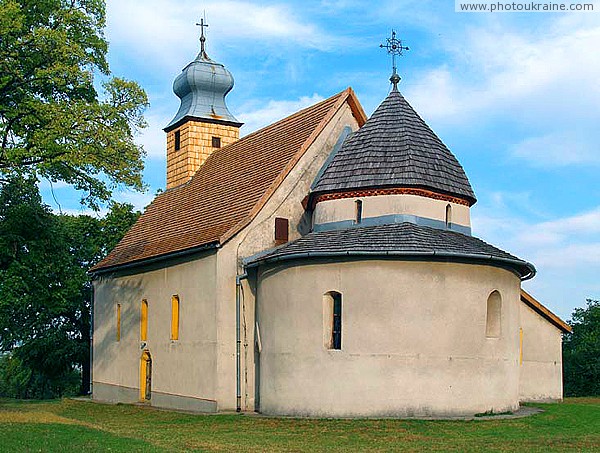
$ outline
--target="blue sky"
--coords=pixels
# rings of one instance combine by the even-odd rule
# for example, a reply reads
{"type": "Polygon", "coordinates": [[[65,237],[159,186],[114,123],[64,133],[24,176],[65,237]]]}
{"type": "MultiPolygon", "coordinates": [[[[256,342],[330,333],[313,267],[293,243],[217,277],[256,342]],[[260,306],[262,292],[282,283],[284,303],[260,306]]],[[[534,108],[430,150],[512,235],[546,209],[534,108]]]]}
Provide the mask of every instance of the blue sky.
{"type": "MultiPolygon", "coordinates": [[[[584,306],[586,297],[600,298],[600,51],[600,13],[455,13],[453,1],[400,0],[371,2],[348,0],[281,2],[158,0],[107,0],[108,23],[106,33],[110,43],[109,58],[113,74],[138,81],[148,92],[151,104],[146,116],[150,126],[137,138],[147,151],[145,180],[149,187],[148,193],[117,192],[116,198],[142,209],[165,184],[165,136],[162,129],[176,113],[179,103],[172,91],[172,80],[197,53],[199,30],[195,25],[204,10],[209,24],[207,50],[212,59],[225,64],[235,77],[235,88],[226,99],[231,112],[243,123],[243,135],[351,86],[369,115],[389,92],[390,59],[379,46],[393,27],[410,51],[398,61],[402,93],[458,158],[467,172],[479,201],[472,209],[473,234],[535,264],[539,274],[523,286],[565,320],[576,306],[584,306]]],[[[75,213],[85,212],[72,189],[55,183],[53,198],[45,182],[41,183],[46,201],[55,209],[75,213]]]]}

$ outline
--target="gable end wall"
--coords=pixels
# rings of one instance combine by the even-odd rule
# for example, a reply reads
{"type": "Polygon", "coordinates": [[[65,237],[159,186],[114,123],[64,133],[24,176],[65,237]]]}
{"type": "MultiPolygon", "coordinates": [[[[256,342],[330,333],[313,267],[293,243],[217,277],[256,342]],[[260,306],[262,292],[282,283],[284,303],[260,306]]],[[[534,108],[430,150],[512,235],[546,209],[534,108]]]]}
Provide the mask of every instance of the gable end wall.
{"type": "Polygon", "coordinates": [[[216,411],[216,376],[217,338],[215,301],[216,297],[216,253],[210,252],[194,260],[130,274],[125,276],[111,275],[100,277],[94,281],[93,384],[93,398],[100,401],[119,402],[135,402],[139,401],[140,375],[140,358],[146,348],[152,357],[152,393],[151,404],[155,406],[209,412],[216,411]],[[176,294],[180,297],[179,338],[176,342],[171,339],[171,297],[176,294]],[[140,321],[141,303],[144,298],[148,303],[148,331],[147,340],[142,342],[140,336],[140,321]],[[116,304],[121,304],[121,341],[116,341],[116,304]]]}
{"type": "Polygon", "coordinates": [[[563,396],[562,367],[562,334],[560,330],[524,303],[520,303],[520,311],[521,327],[523,331],[523,359],[520,369],[520,387],[519,396],[521,401],[550,401],[561,400],[563,396]]]}

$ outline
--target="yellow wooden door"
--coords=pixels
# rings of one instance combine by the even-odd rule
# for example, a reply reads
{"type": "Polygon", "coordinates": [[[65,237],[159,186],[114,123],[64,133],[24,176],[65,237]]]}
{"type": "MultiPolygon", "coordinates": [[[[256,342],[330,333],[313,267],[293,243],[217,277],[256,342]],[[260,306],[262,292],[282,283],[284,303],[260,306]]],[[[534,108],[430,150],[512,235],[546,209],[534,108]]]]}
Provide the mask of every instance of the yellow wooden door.
{"type": "Polygon", "coordinates": [[[149,401],[151,398],[151,387],[152,365],[152,360],[149,351],[145,350],[142,354],[140,361],[140,401],[149,401]]]}

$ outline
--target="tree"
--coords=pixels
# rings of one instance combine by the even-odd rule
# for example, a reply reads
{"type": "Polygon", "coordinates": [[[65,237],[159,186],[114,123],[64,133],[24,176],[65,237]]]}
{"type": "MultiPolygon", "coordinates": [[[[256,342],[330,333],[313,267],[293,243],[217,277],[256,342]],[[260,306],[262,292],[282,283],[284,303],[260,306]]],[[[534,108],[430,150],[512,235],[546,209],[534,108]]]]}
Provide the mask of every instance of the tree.
{"type": "Polygon", "coordinates": [[[11,182],[5,186],[0,196],[0,324],[1,328],[0,349],[11,353],[19,364],[25,365],[25,374],[29,383],[38,382],[35,392],[30,390],[31,385],[23,386],[23,396],[49,396],[60,382],[65,380],[69,370],[64,359],[71,354],[72,343],[62,340],[70,335],[70,330],[66,322],[68,290],[62,283],[67,258],[62,252],[62,238],[58,225],[48,208],[42,204],[34,179],[11,182]]]}
{"type": "Polygon", "coordinates": [[[109,201],[112,189],[119,185],[142,189],[143,147],[134,144],[133,135],[138,129],[146,126],[142,113],[148,104],[147,96],[137,83],[119,78],[108,78],[110,72],[106,57],[108,45],[103,35],[105,23],[105,4],[103,0],[0,0],[0,184],[6,184],[14,174],[47,178],[51,181],[63,181],[84,192],[83,202],[97,209],[98,201],[109,201]],[[94,80],[95,75],[105,78],[102,94],[98,94],[94,80]]]}
{"type": "Polygon", "coordinates": [[[0,380],[6,383],[0,386],[13,392],[11,396],[26,397],[47,397],[60,396],[73,385],[73,378],[81,371],[81,392],[87,393],[89,381],[91,286],[87,271],[116,244],[138,217],[131,205],[113,204],[109,213],[103,219],[87,216],[54,215],[42,201],[34,179],[14,179],[0,190],[0,354],[9,353],[0,366],[0,380]]]}
{"type": "Polygon", "coordinates": [[[572,332],[565,335],[563,343],[564,388],[566,396],[595,396],[600,395],[600,301],[587,299],[587,308],[575,308],[569,323],[572,327],[572,332]]]}

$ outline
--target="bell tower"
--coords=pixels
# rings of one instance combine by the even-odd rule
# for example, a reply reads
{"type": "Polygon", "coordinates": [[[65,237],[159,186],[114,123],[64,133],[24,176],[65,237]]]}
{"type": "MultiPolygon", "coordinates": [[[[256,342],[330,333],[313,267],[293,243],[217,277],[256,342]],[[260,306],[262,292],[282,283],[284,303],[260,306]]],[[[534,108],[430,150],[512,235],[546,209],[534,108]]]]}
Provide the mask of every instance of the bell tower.
{"type": "Polygon", "coordinates": [[[176,78],[173,85],[174,93],[180,98],[181,102],[178,112],[164,130],[167,134],[167,190],[188,182],[212,152],[239,139],[239,129],[242,124],[229,111],[225,102],[225,97],[233,88],[234,80],[230,72],[221,64],[210,59],[206,53],[204,29],[208,26],[203,20],[198,24],[201,28],[200,52],[194,61],[188,64],[176,78]]]}

